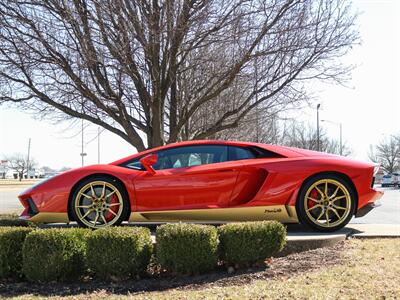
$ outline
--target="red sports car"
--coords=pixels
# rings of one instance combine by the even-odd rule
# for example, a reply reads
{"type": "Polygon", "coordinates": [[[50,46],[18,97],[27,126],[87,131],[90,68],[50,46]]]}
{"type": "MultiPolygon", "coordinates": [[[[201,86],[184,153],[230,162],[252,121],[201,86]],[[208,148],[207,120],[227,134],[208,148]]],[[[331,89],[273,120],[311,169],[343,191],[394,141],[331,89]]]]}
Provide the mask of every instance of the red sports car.
{"type": "Polygon", "coordinates": [[[346,225],[353,216],[361,217],[371,210],[383,193],[373,189],[374,177],[377,167],[372,164],[351,160],[343,157],[313,151],[255,143],[223,141],[188,141],[154,148],[105,165],[94,165],[71,170],[35,185],[18,196],[24,208],[21,218],[36,222],[50,223],[75,221],[81,226],[97,228],[119,224],[123,221],[151,223],[177,221],[220,223],[235,221],[276,220],[286,223],[302,223],[320,231],[334,231],[346,225]]]}

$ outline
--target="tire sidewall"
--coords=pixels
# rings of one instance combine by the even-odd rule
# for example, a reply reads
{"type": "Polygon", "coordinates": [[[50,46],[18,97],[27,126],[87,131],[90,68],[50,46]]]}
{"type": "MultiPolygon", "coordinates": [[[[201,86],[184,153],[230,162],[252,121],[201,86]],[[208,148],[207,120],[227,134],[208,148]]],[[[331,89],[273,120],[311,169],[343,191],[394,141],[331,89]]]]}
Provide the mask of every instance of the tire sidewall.
{"type": "Polygon", "coordinates": [[[109,226],[116,226],[121,225],[122,221],[127,220],[130,212],[130,204],[128,195],[124,186],[116,179],[106,176],[98,175],[96,176],[92,176],[88,178],[81,180],[74,188],[71,193],[71,196],[69,200],[68,207],[69,212],[73,220],[71,221],[76,221],[80,227],[89,227],[80,220],[76,214],[75,209],[75,203],[77,195],[81,188],[82,188],[86,185],[91,182],[98,181],[104,181],[111,184],[117,188],[120,193],[122,197],[123,206],[123,210],[118,220],[109,226]]]}
{"type": "Polygon", "coordinates": [[[353,216],[355,212],[356,206],[356,194],[353,187],[344,179],[340,176],[333,174],[319,174],[314,176],[313,176],[305,181],[300,190],[298,198],[296,204],[296,209],[297,213],[300,223],[314,230],[324,232],[329,232],[336,231],[342,228],[347,225],[353,216]],[[350,195],[350,205],[351,205],[349,214],[343,222],[335,226],[331,227],[327,227],[319,226],[310,220],[309,219],[305,211],[304,204],[304,198],[306,193],[312,184],[318,181],[324,179],[330,179],[335,180],[342,184],[348,191],[350,195]]]}

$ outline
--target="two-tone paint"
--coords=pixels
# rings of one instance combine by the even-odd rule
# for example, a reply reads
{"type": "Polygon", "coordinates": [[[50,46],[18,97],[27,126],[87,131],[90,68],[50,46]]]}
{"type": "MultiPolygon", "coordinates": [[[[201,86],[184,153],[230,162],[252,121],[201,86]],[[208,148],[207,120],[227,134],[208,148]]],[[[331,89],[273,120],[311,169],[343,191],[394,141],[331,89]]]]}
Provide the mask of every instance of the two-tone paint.
{"type": "Polygon", "coordinates": [[[221,222],[255,220],[277,220],[288,223],[298,223],[296,208],[299,192],[304,182],[312,176],[323,173],[339,175],[352,184],[356,192],[356,205],[357,211],[363,210],[382,196],[382,192],[372,189],[374,164],[360,162],[334,155],[306,150],[254,143],[218,141],[189,141],[165,146],[148,150],[105,165],[94,165],[71,170],[47,180],[21,193],[19,198],[24,208],[21,218],[39,222],[72,222],[68,206],[73,191],[77,184],[88,177],[102,174],[115,178],[123,184],[128,194],[130,205],[130,222],[140,222],[196,221],[203,222],[221,222]],[[217,144],[244,147],[255,146],[276,153],[280,157],[268,158],[260,158],[231,161],[181,168],[159,170],[152,174],[146,171],[130,169],[122,166],[125,162],[165,149],[203,144],[208,145],[217,144]]]}

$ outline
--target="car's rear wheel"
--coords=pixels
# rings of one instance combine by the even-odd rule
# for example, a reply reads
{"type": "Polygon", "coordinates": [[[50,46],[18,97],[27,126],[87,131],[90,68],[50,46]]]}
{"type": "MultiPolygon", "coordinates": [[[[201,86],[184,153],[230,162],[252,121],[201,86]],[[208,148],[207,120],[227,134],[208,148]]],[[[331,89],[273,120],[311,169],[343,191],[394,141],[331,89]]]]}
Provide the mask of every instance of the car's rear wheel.
{"type": "Polygon", "coordinates": [[[301,189],[297,203],[297,212],[301,223],[310,227],[315,230],[322,231],[334,231],[346,226],[354,214],[356,206],[356,196],[350,184],[345,180],[339,176],[333,175],[326,175],[322,174],[307,180],[301,189]]]}
{"type": "Polygon", "coordinates": [[[96,228],[102,228],[120,224],[126,217],[129,212],[129,203],[127,194],[121,183],[112,178],[104,176],[97,176],[86,179],[80,182],[73,192],[69,206],[70,212],[73,218],[81,227],[96,228]]]}

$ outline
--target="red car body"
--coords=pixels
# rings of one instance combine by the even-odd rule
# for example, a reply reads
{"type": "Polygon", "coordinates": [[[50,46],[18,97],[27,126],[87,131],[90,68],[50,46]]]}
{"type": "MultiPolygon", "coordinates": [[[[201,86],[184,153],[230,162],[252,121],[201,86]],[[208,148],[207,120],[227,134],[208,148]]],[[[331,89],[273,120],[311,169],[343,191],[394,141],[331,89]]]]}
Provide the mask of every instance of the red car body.
{"type": "Polygon", "coordinates": [[[33,221],[50,223],[55,222],[71,222],[71,214],[68,210],[71,194],[77,184],[90,176],[101,174],[117,178],[125,186],[130,202],[130,222],[194,221],[215,222],[257,220],[277,220],[287,223],[299,222],[296,211],[296,203],[300,189],[305,181],[316,174],[331,173],[337,174],[350,182],[356,192],[356,216],[362,216],[372,208],[375,201],[381,197],[383,193],[373,189],[374,171],[375,166],[369,163],[361,162],[334,155],[300,149],[255,143],[220,141],[189,141],[164,146],[148,150],[105,165],[94,165],[68,171],[30,188],[18,196],[24,208],[21,218],[33,221]],[[232,147],[255,147],[273,153],[273,157],[266,157],[228,161],[178,168],[158,170],[153,174],[147,171],[128,168],[125,163],[167,149],[194,145],[224,145],[232,147]]]}

